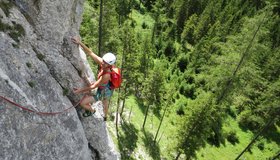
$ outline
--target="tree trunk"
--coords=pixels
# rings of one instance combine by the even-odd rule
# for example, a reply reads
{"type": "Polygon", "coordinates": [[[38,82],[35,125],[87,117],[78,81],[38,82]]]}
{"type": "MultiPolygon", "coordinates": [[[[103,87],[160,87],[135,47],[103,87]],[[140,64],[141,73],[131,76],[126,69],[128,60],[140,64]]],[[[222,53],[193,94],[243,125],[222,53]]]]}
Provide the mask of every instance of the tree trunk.
{"type": "Polygon", "coordinates": [[[125,97],[122,102],[121,112],[120,113],[120,117],[122,117],[125,105],[126,99],[125,101],[126,97],[125,97]]]}
{"type": "Polygon", "coordinates": [[[164,118],[168,107],[168,106],[167,104],[164,110],[163,116],[161,118],[160,123],[155,136],[154,141],[155,143],[157,138],[157,137],[162,124],[164,118]]]}
{"type": "Polygon", "coordinates": [[[261,26],[264,21],[264,17],[258,26],[257,29],[254,33],[253,36],[245,50],[242,54],[242,56],[239,62],[232,75],[230,79],[227,80],[226,85],[223,89],[221,93],[217,99],[217,102],[215,103],[219,104],[226,95],[227,94],[230,87],[232,83],[232,79],[235,78],[236,75],[241,66],[244,62],[245,58],[248,57],[248,53],[252,46],[254,40],[256,36],[259,31],[261,26]]]}
{"type": "Polygon", "coordinates": [[[146,80],[147,76],[147,53],[145,50],[144,55],[144,77],[146,80]]]}
{"type": "Polygon", "coordinates": [[[147,118],[150,105],[148,105],[146,110],[145,115],[144,121],[142,127],[142,129],[144,129],[146,121],[147,118]]]}
{"type": "Polygon", "coordinates": [[[178,160],[181,154],[181,152],[178,152],[177,156],[176,156],[175,160],[178,160]]]}
{"type": "Polygon", "coordinates": [[[164,133],[163,131],[158,141],[157,140],[157,144],[158,142],[159,144],[161,139],[164,134],[164,133]]]}
{"type": "MultiPolygon", "coordinates": [[[[124,39],[123,44],[123,48],[122,57],[121,64],[121,68],[124,68],[125,56],[125,54],[126,44],[124,39]]],[[[125,98],[124,96],[123,101],[122,108],[120,113],[120,117],[122,117],[122,114],[125,101],[126,97],[127,84],[125,84],[124,88],[123,86],[124,92],[124,93],[125,98]]],[[[119,90],[119,95],[118,100],[122,99],[120,98],[121,96],[120,97],[121,93],[121,90],[119,90]]],[[[124,78],[122,75],[122,80],[124,78]]]]}
{"type": "Polygon", "coordinates": [[[132,111],[132,104],[130,110],[128,120],[130,123],[130,119],[132,111]]]}
{"type": "Polygon", "coordinates": [[[120,28],[121,26],[121,14],[118,14],[118,24],[120,28]]]}
{"type": "Polygon", "coordinates": [[[118,136],[118,119],[119,115],[118,117],[119,108],[120,98],[119,99],[120,95],[120,87],[118,90],[119,94],[118,95],[117,105],[116,116],[116,126],[117,138],[118,136]]]}
{"type": "Polygon", "coordinates": [[[121,88],[122,87],[118,88],[118,92],[117,103],[117,112],[119,109],[121,98],[120,99],[121,94],[120,96],[121,92],[121,88]]]}
{"type": "Polygon", "coordinates": [[[102,41],[102,21],[103,17],[102,19],[103,15],[103,0],[100,0],[100,8],[99,23],[99,38],[98,51],[98,55],[101,56],[102,41]]]}
{"type": "Polygon", "coordinates": [[[121,118],[124,110],[126,99],[125,101],[126,97],[127,92],[126,94],[127,90],[127,83],[124,88],[124,96],[122,105],[120,115],[121,118]]]}
{"type": "Polygon", "coordinates": [[[151,41],[152,45],[154,45],[154,40],[156,35],[157,29],[159,18],[159,9],[157,9],[157,13],[154,14],[156,14],[155,18],[155,22],[153,27],[151,41]]]}
{"type": "Polygon", "coordinates": [[[250,147],[261,134],[262,132],[263,134],[263,131],[267,130],[267,128],[271,125],[273,121],[276,117],[272,116],[274,117],[270,119],[267,123],[258,133],[251,141],[243,151],[239,154],[235,160],[237,160],[246,152],[249,147],[250,149],[250,147]]]}

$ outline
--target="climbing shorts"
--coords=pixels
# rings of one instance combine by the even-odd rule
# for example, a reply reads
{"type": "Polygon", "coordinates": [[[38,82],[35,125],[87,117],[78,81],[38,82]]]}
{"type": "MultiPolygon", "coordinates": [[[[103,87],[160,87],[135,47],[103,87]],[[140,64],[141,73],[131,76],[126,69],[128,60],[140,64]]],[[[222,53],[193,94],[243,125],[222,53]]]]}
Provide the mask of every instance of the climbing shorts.
{"type": "Polygon", "coordinates": [[[96,95],[94,95],[94,98],[96,101],[101,100],[110,99],[111,95],[112,97],[113,92],[114,91],[109,88],[111,87],[105,86],[101,88],[98,88],[97,93],[96,91],[96,95]]]}

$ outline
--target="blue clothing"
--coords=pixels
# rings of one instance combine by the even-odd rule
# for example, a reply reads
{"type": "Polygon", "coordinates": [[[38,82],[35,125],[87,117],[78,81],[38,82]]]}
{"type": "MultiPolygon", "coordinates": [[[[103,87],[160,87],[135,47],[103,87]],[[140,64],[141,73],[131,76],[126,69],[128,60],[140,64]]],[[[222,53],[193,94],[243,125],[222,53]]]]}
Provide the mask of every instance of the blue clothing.
{"type": "Polygon", "coordinates": [[[106,83],[108,84],[103,84],[100,86],[98,88],[96,95],[94,95],[94,98],[96,101],[101,100],[110,99],[111,95],[112,97],[113,92],[114,91],[110,89],[110,82],[106,83]]]}

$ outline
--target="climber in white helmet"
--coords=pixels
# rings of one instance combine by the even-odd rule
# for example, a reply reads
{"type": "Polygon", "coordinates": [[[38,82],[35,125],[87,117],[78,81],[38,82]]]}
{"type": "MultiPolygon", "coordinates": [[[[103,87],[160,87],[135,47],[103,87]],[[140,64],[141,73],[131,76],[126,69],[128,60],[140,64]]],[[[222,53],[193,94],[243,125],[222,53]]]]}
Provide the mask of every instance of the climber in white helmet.
{"type": "Polygon", "coordinates": [[[92,90],[98,87],[96,95],[92,96],[86,95],[80,103],[80,105],[87,111],[82,115],[85,117],[89,116],[95,113],[95,108],[92,107],[92,103],[97,102],[95,101],[101,100],[103,104],[104,110],[104,121],[108,120],[107,119],[108,109],[109,100],[113,93],[113,90],[110,89],[110,85],[109,82],[111,79],[111,75],[110,75],[112,67],[112,66],[116,61],[116,57],[114,54],[110,53],[106,53],[102,58],[98,56],[94,53],[86,46],[76,37],[73,37],[72,40],[73,43],[80,45],[87,54],[92,57],[93,60],[100,65],[100,68],[97,81],[89,86],[84,88],[76,89],[74,91],[75,94],[81,93],[85,93],[92,90]]]}

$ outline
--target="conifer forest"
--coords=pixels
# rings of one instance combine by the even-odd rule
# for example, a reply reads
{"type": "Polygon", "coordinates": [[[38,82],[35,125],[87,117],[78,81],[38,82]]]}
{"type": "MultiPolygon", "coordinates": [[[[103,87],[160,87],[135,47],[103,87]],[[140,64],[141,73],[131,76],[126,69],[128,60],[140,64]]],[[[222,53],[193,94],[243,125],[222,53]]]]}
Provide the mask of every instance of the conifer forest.
{"type": "MultiPolygon", "coordinates": [[[[110,100],[109,117],[107,125],[117,149],[123,160],[146,159],[164,159],[168,160],[175,159],[224,160],[244,159],[249,160],[280,159],[280,12],[280,0],[86,0],[84,6],[83,20],[79,30],[83,42],[99,55],[109,52],[115,53],[117,57],[117,66],[121,68],[123,81],[121,88],[114,91],[114,97],[110,100]]],[[[98,66],[91,61],[91,66],[95,72],[98,66]]]]}

